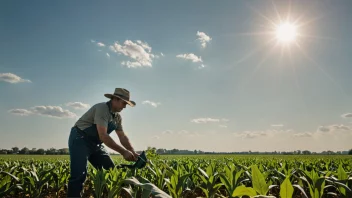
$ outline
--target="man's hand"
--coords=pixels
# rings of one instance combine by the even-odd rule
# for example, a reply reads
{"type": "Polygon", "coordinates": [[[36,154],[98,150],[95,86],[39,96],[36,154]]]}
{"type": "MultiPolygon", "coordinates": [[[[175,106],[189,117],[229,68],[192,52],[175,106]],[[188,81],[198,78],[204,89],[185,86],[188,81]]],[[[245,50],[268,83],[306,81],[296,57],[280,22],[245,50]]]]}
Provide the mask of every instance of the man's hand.
{"type": "Polygon", "coordinates": [[[126,150],[122,153],[122,154],[125,160],[130,161],[136,161],[137,159],[137,157],[133,154],[135,153],[130,152],[132,151],[126,150]]]}
{"type": "Polygon", "coordinates": [[[138,159],[139,155],[139,154],[134,151],[132,152],[136,159],[138,159]]]}

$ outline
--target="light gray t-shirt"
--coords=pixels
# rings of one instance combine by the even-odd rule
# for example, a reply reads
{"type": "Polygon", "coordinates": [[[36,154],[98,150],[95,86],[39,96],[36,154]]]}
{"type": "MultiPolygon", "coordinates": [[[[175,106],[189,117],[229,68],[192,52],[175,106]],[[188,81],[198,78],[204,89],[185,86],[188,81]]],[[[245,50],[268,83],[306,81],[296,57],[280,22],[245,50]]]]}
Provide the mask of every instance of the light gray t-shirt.
{"type": "Polygon", "coordinates": [[[93,126],[91,125],[95,124],[107,127],[108,129],[108,125],[110,122],[116,126],[116,130],[119,131],[123,131],[122,123],[122,119],[119,113],[113,113],[110,109],[107,102],[102,102],[94,105],[84,114],[79,119],[75,124],[79,129],[83,130],[87,128],[93,126]]]}

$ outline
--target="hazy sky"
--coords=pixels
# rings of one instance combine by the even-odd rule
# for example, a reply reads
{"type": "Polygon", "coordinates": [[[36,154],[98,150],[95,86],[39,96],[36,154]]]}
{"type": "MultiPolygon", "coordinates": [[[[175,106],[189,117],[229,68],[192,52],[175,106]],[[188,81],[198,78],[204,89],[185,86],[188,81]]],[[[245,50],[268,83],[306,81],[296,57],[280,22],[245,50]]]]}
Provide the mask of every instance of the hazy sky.
{"type": "MultiPolygon", "coordinates": [[[[86,1],[0,1],[0,148],[22,147],[37,148],[66,148],[70,129],[78,118],[95,103],[108,101],[103,94],[113,92],[116,87],[122,87],[131,91],[131,98],[138,104],[133,108],[128,108],[121,112],[124,128],[137,151],[149,146],[184,149],[199,149],[207,151],[284,151],[309,149],[314,151],[333,150],[346,150],[351,148],[352,128],[352,58],[351,54],[352,14],[349,9],[352,5],[352,1],[302,1],[288,3],[280,1],[145,1],[126,2],[120,1],[108,2],[86,1]],[[285,23],[287,28],[279,35],[275,27],[285,23]]],[[[118,141],[117,135],[113,133],[112,138],[118,141]]]]}

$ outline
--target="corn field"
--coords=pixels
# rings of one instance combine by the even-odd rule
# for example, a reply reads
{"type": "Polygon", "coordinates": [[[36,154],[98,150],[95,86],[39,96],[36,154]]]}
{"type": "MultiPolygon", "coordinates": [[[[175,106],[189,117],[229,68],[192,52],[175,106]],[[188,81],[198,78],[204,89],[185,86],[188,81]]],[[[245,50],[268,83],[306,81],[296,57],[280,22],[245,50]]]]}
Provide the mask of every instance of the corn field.
{"type": "MultiPolygon", "coordinates": [[[[169,197],[178,198],[185,197],[189,198],[204,197],[214,198],[219,197],[227,197],[231,198],[240,197],[279,197],[283,198],[298,197],[320,198],[324,197],[352,198],[352,158],[347,156],[260,156],[248,156],[222,155],[220,156],[162,156],[150,157],[147,166],[142,169],[124,169],[96,170],[89,165],[87,178],[84,188],[83,197],[109,198],[128,197],[169,197]]],[[[66,197],[67,183],[69,176],[70,163],[67,157],[48,156],[44,158],[33,156],[25,158],[18,156],[5,157],[0,156],[0,197],[66,197]]],[[[115,157],[113,161],[117,164],[126,162],[120,157],[115,157]]]]}

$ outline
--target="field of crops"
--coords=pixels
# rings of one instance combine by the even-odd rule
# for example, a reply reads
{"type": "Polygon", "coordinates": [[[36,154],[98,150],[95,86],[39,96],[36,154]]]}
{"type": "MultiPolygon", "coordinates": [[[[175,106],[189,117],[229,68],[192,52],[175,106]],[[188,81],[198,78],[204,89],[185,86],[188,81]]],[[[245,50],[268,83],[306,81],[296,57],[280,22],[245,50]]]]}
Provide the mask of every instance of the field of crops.
{"type": "MultiPolygon", "coordinates": [[[[352,197],[352,158],[348,156],[238,156],[234,155],[194,156],[150,156],[150,161],[145,168],[136,170],[124,169],[118,169],[97,171],[90,166],[84,190],[83,197],[175,197],[283,197],[311,197],[315,198],[326,197],[352,197]]],[[[67,180],[69,176],[69,156],[30,156],[2,155],[0,159],[0,197],[65,197],[67,186],[67,180]]],[[[125,163],[120,156],[113,157],[116,164],[125,163]]]]}

